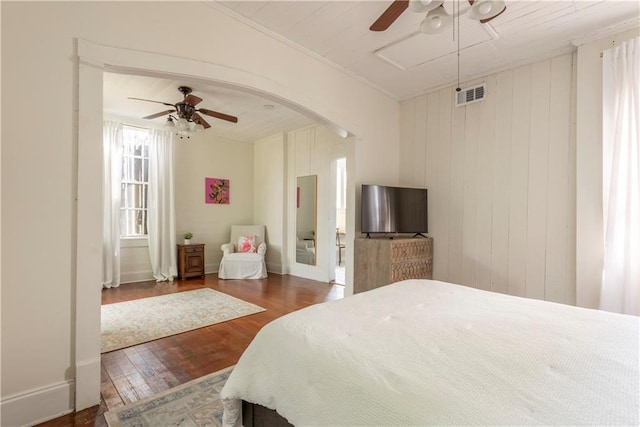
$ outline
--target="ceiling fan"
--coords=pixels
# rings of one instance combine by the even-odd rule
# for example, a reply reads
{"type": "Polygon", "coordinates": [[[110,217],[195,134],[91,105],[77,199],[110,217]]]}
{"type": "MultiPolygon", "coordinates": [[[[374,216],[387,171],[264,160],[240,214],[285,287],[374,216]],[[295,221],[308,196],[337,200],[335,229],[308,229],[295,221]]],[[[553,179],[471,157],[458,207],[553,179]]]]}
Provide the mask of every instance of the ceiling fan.
{"type": "Polygon", "coordinates": [[[504,0],[455,0],[451,1],[435,0],[395,0],[371,26],[370,31],[384,31],[391,26],[400,15],[408,8],[414,12],[427,14],[420,26],[420,31],[430,34],[434,34],[439,33],[450,27],[453,22],[453,17],[466,13],[470,19],[478,20],[482,24],[487,23],[501,14],[507,9],[504,0]],[[458,5],[457,10],[454,4],[455,1],[458,5]]]}
{"type": "Polygon", "coordinates": [[[129,99],[159,103],[173,108],[171,109],[150,115],[142,118],[147,119],[154,119],[168,114],[167,123],[170,126],[174,126],[180,130],[198,131],[212,127],[199,113],[230,122],[237,123],[238,119],[237,117],[218,112],[203,108],[196,108],[196,105],[203,101],[202,99],[191,94],[192,88],[185,86],[181,86],[177,89],[185,96],[183,100],[174,104],[170,103],[139,98],[129,97],[129,99]]]}

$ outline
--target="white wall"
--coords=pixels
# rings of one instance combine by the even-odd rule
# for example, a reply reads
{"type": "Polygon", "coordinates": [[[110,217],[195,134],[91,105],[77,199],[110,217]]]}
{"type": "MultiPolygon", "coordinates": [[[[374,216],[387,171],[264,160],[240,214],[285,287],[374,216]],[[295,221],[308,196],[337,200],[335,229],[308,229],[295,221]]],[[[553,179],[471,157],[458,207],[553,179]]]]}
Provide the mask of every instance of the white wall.
{"type": "Polygon", "coordinates": [[[397,102],[307,55],[236,21],[202,2],[1,2],[2,60],[2,237],[2,400],[3,422],[21,424],[57,415],[72,408],[77,356],[97,357],[93,344],[88,352],[80,348],[84,342],[97,340],[81,334],[96,334],[99,306],[99,289],[93,264],[76,265],[76,241],[82,256],[90,254],[92,261],[100,258],[99,219],[85,221],[86,209],[75,208],[79,188],[99,188],[99,167],[94,163],[100,142],[101,98],[88,99],[77,91],[83,84],[97,94],[102,92],[101,80],[92,74],[82,83],[79,74],[93,65],[77,65],[76,40],[83,39],[103,45],[216,64],[241,85],[267,91],[286,100],[290,99],[357,134],[353,177],[357,184],[377,175],[398,177],[398,154],[399,112],[397,102]],[[78,129],[88,124],[94,147],[89,147],[90,164],[78,164],[78,129]],[[24,113],[45,101],[48,114],[31,115],[24,113]],[[92,290],[85,292],[76,287],[76,270],[95,280],[82,280],[77,285],[92,290]],[[190,31],[171,31],[188,15],[190,31]],[[42,395],[60,397],[53,406],[42,405],[42,395]],[[90,236],[76,235],[76,227],[82,223],[90,229],[90,236]],[[77,172],[89,169],[90,180],[78,183],[77,172]]]}
{"type": "Polygon", "coordinates": [[[286,274],[286,227],[287,221],[285,205],[285,190],[287,182],[286,153],[285,136],[282,132],[275,135],[256,141],[254,148],[254,211],[253,215],[255,224],[264,224],[266,228],[266,238],[268,245],[268,250],[265,257],[265,261],[268,271],[280,274],[286,274]]]}
{"type": "MultiPolygon", "coordinates": [[[[231,225],[253,223],[266,225],[269,248],[266,258],[268,271],[283,274],[284,265],[283,234],[286,222],[284,215],[285,159],[284,133],[280,133],[255,142],[254,144],[203,134],[196,134],[188,141],[178,141],[176,148],[176,241],[181,242],[185,231],[194,232],[193,243],[205,243],[205,273],[218,272],[222,253],[219,246],[228,241],[231,225]],[[204,204],[204,177],[209,177],[230,179],[231,191],[231,203],[227,205],[204,204]]],[[[153,279],[147,246],[134,246],[122,247],[122,283],[153,279]]]]}
{"type": "MultiPolygon", "coordinates": [[[[182,243],[184,232],[191,231],[194,235],[192,242],[205,244],[205,273],[217,273],[222,255],[220,246],[229,241],[231,224],[247,224],[252,222],[254,185],[253,178],[253,144],[201,133],[195,134],[188,140],[177,140],[175,152],[175,201],[176,223],[176,243],[182,243]],[[208,204],[204,203],[204,177],[230,179],[230,201],[229,205],[208,204]]],[[[126,283],[153,279],[147,245],[132,245],[125,241],[121,250],[121,282],[126,283]]]]}
{"type": "Polygon", "coordinates": [[[191,231],[194,235],[192,242],[205,244],[205,273],[217,272],[222,257],[221,244],[229,242],[231,224],[251,224],[253,220],[254,171],[253,166],[253,144],[225,138],[208,136],[204,134],[197,134],[188,141],[178,141],[176,148],[175,199],[176,219],[176,232],[179,237],[177,241],[181,243],[184,232],[191,231]],[[213,204],[205,203],[205,177],[214,178],[229,179],[229,204],[213,204]]]}
{"type": "Polygon", "coordinates": [[[619,43],[640,35],[640,30],[637,28],[597,40],[590,41],[578,47],[577,54],[577,142],[576,213],[577,305],[592,308],[598,308],[604,255],[603,243],[602,184],[602,66],[601,53],[619,43]]]}
{"type": "MultiPolygon", "coordinates": [[[[148,246],[148,240],[145,238],[136,238],[134,239],[121,239],[120,244],[120,283],[124,284],[136,282],[154,280],[152,270],[148,246]]],[[[182,243],[181,236],[175,242],[182,243]]]]}
{"type": "Polygon", "coordinates": [[[574,197],[575,175],[572,100],[573,68],[572,54],[565,55],[523,66],[462,84],[462,88],[486,82],[486,100],[462,107],[453,106],[454,87],[450,87],[401,102],[401,181],[403,185],[428,187],[429,192],[429,235],[434,238],[434,278],[510,294],[573,304],[575,300],[575,218],[574,197]]]}
{"type": "MultiPolygon", "coordinates": [[[[284,274],[287,270],[287,256],[285,232],[287,228],[285,190],[288,184],[287,177],[285,134],[281,133],[257,141],[253,144],[202,134],[195,134],[190,141],[178,141],[176,147],[175,183],[176,187],[176,241],[181,243],[183,233],[188,230],[194,233],[193,243],[205,243],[205,273],[218,272],[222,252],[218,248],[227,242],[232,224],[262,224],[266,226],[269,249],[265,259],[269,272],[284,274]],[[204,177],[230,178],[231,192],[231,203],[227,205],[204,204],[204,177]]],[[[291,133],[299,148],[293,161],[299,165],[298,170],[320,170],[326,199],[322,204],[322,209],[330,209],[331,200],[329,184],[332,179],[330,172],[331,160],[346,155],[344,148],[345,140],[325,128],[314,126],[291,133]],[[329,156],[320,155],[324,150],[329,150],[329,156]],[[309,162],[311,158],[315,159],[312,167],[309,162]],[[305,142],[301,142],[301,135],[305,135],[305,142]],[[304,163],[300,159],[304,151],[304,163]]],[[[145,280],[153,280],[147,247],[134,245],[122,247],[122,283],[145,280]]],[[[315,224],[307,224],[305,229],[315,229],[315,224]]],[[[328,213],[320,214],[321,219],[327,217],[328,213]]]]}

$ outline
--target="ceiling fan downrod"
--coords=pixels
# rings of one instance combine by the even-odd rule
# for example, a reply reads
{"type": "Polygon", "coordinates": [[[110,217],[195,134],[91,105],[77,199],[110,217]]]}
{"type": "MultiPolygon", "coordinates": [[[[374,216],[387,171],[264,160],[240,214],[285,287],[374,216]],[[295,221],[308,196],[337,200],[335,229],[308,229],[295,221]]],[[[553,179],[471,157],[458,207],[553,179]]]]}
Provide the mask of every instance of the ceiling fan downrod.
{"type": "Polygon", "coordinates": [[[175,106],[178,117],[184,119],[188,121],[192,121],[193,114],[195,113],[196,109],[191,105],[187,103],[183,102],[178,102],[180,103],[175,104],[175,106]]]}
{"type": "MultiPolygon", "coordinates": [[[[193,121],[192,118],[193,115],[196,111],[195,107],[186,102],[182,101],[175,104],[176,112],[179,118],[184,119],[190,122],[193,121]]],[[[183,95],[185,99],[193,90],[189,87],[185,86],[181,86],[177,88],[183,95]]]]}
{"type": "Polygon", "coordinates": [[[178,89],[183,95],[185,97],[191,93],[192,91],[193,90],[189,87],[185,86],[180,86],[178,89]]]}

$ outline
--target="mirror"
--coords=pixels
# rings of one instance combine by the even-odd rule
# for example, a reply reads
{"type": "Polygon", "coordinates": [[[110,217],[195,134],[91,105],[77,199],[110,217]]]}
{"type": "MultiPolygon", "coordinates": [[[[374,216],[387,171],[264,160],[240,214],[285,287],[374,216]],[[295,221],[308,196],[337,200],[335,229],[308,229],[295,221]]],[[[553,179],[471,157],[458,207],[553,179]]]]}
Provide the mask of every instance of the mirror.
{"type": "Polygon", "coordinates": [[[297,177],[296,198],[296,262],[311,265],[316,265],[316,219],[317,197],[317,175],[297,177]]]}

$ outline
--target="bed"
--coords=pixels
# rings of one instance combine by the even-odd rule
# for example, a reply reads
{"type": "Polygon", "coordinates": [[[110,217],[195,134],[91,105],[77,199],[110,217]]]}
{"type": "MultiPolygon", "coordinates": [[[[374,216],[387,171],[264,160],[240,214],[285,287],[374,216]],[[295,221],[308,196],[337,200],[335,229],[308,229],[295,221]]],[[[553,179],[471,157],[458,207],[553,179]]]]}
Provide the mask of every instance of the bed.
{"type": "Polygon", "coordinates": [[[295,425],[640,425],[640,393],[639,348],[640,318],[542,301],[510,296],[432,280],[408,280],[336,301],[315,305],[282,317],[265,326],[242,355],[221,393],[224,408],[223,425],[242,426],[242,401],[249,402],[274,411],[295,425]]]}

